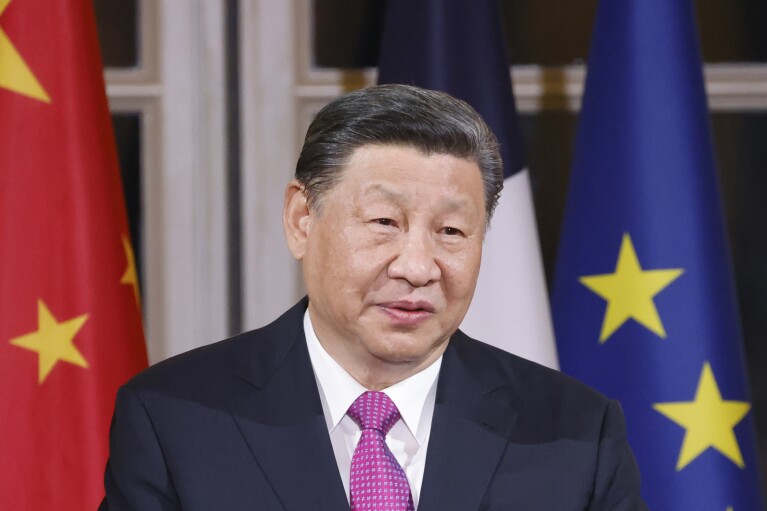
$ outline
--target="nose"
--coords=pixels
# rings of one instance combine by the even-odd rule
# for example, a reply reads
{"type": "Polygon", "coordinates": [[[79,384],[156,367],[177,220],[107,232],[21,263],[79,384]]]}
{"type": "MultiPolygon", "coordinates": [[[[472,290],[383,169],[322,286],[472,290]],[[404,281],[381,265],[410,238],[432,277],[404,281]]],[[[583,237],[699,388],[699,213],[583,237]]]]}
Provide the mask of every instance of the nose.
{"type": "Polygon", "coordinates": [[[401,235],[401,242],[397,256],[388,266],[388,276],[393,279],[403,279],[409,282],[412,286],[417,287],[425,286],[432,282],[438,281],[441,277],[441,269],[437,263],[436,250],[433,239],[428,234],[410,231],[401,235]]]}

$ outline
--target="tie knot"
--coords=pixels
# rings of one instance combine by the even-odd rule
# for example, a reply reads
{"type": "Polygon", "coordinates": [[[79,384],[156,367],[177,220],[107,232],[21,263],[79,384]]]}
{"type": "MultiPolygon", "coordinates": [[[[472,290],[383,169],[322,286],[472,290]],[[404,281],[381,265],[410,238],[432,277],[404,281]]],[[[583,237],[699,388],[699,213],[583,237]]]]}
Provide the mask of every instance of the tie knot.
{"type": "Polygon", "coordinates": [[[374,429],[378,431],[383,435],[386,435],[394,424],[400,419],[400,413],[396,406],[385,393],[374,391],[367,391],[360,395],[350,407],[347,413],[358,425],[362,429],[374,429]]]}

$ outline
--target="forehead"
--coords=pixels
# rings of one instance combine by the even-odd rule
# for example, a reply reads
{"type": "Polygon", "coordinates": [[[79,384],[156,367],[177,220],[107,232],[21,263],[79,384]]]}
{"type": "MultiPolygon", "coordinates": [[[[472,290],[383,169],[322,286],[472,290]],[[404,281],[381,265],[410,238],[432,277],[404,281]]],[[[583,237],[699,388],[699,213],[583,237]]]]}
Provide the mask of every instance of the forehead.
{"type": "Polygon", "coordinates": [[[386,194],[387,188],[382,183],[399,183],[413,190],[420,185],[441,185],[456,192],[467,191],[478,183],[482,186],[482,177],[477,163],[472,160],[442,153],[427,153],[417,148],[403,145],[387,145],[369,144],[357,148],[352,152],[343,168],[340,181],[359,185],[370,191],[379,191],[386,194]]]}
{"type": "Polygon", "coordinates": [[[484,184],[478,165],[470,160],[444,154],[426,154],[415,148],[403,146],[365,145],[354,151],[339,174],[339,178],[322,200],[318,213],[331,204],[346,209],[351,206],[359,211],[385,204],[415,212],[435,214],[461,214],[467,219],[486,224],[486,202],[484,184]]]}

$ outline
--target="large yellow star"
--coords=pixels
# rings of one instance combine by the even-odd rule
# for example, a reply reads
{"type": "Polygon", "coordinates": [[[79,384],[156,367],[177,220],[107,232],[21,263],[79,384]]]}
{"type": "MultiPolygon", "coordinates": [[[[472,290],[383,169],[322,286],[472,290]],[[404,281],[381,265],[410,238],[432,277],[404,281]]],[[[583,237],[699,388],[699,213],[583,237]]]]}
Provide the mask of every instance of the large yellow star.
{"type": "MultiPolygon", "coordinates": [[[[50,103],[50,98],[19,53],[14,46],[10,39],[0,27],[0,87],[8,89],[12,91],[46,103],[50,103]]],[[[0,0],[0,15],[1,17],[11,0],[0,0]]]]}
{"type": "Polygon", "coordinates": [[[85,314],[59,323],[43,301],[38,299],[38,329],[33,332],[11,339],[10,344],[30,350],[38,353],[38,382],[42,384],[59,360],[85,368],[89,364],[74,344],[74,338],[89,317],[85,314]]]}
{"type": "Polygon", "coordinates": [[[127,266],[121,278],[120,284],[131,285],[133,289],[137,305],[140,309],[140,293],[134,253],[130,242],[127,236],[123,235],[122,238],[123,246],[127,262],[127,266]]]}
{"type": "Polygon", "coordinates": [[[599,341],[604,344],[611,335],[627,321],[632,318],[662,338],[667,336],[652,298],[666,287],[684,272],[680,269],[642,270],[629,234],[625,233],[623,237],[614,273],[580,277],[579,281],[608,302],[602,325],[599,341]]]}
{"type": "Polygon", "coordinates": [[[681,470],[711,446],[741,468],[746,467],[733,429],[744,417],[750,409],[750,403],[739,401],[723,401],[709,362],[706,362],[703,367],[694,400],[689,402],[674,402],[653,404],[654,409],[686,429],[676,469],[681,470]]]}

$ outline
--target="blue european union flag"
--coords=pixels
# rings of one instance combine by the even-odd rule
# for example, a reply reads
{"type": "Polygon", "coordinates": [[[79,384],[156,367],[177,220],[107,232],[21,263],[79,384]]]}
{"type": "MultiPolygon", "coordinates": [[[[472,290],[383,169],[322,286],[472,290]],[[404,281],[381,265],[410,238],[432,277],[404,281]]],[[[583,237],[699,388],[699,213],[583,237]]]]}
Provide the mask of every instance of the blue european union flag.
{"type": "Polygon", "coordinates": [[[562,370],[622,401],[627,420],[629,437],[643,476],[643,494],[650,510],[761,510],[752,412],[747,391],[739,325],[713,152],[693,4],[690,0],[603,0],[599,4],[559,253],[552,304],[562,370]]]}

